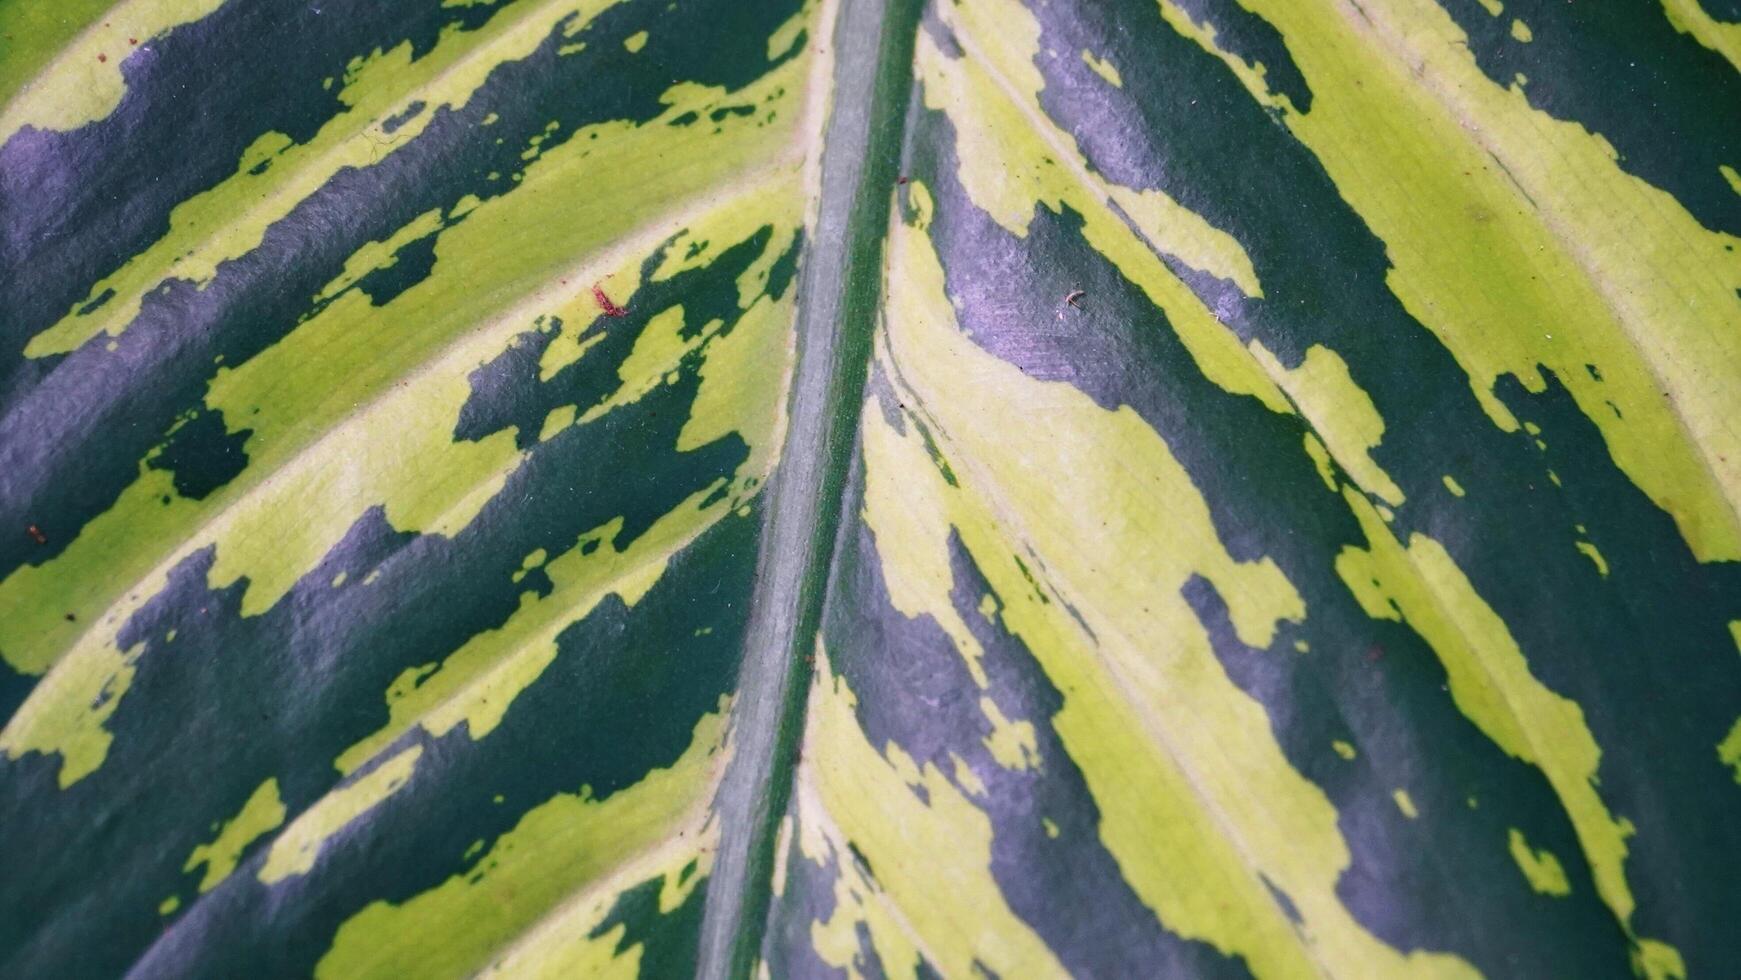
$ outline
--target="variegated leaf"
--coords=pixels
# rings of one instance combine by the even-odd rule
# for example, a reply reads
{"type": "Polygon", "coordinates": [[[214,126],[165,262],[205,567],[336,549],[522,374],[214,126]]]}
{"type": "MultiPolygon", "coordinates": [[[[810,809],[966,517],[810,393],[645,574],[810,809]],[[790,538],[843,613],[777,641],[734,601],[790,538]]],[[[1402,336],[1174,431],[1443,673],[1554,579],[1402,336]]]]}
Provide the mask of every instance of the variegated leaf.
{"type": "Polygon", "coordinates": [[[0,4],[0,828],[0,974],[23,976],[1454,976],[1726,976],[1741,898],[1741,74],[1741,13],[1713,0],[1568,5],[1551,0],[133,0],[0,4]]]}

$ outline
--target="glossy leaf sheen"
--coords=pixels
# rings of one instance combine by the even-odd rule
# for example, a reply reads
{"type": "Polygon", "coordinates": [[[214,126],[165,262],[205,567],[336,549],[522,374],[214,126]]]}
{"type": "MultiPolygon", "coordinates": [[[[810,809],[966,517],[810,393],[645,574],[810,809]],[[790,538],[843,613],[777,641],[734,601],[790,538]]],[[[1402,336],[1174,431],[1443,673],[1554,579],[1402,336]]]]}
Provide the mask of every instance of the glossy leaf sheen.
{"type": "Polygon", "coordinates": [[[1741,110],[1741,13],[1715,0],[1568,5],[1558,0],[329,0],[131,0],[115,5],[0,0],[0,834],[0,976],[282,976],[1725,976],[1741,902],[1741,110]]]}

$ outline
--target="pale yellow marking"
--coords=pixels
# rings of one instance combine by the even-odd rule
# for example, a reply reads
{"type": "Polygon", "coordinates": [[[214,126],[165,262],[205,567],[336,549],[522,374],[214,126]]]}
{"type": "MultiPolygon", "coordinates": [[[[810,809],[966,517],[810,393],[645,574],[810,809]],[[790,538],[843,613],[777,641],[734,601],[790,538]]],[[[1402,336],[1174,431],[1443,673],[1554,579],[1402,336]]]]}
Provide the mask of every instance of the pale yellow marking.
{"type": "Polygon", "coordinates": [[[1370,451],[1381,443],[1385,426],[1369,395],[1353,381],[1345,362],[1337,353],[1321,345],[1310,346],[1300,367],[1289,370],[1254,337],[1247,346],[1269,376],[1275,379],[1326,444],[1331,454],[1364,490],[1377,496],[1395,508],[1405,502],[1403,493],[1386,472],[1371,459],[1370,451]]]}
{"type": "Polygon", "coordinates": [[[635,33],[627,37],[623,43],[625,49],[630,53],[637,53],[644,48],[649,38],[649,31],[643,30],[635,33]]]}
{"type": "MultiPolygon", "coordinates": [[[[866,487],[867,506],[861,516],[877,536],[880,550],[911,555],[914,559],[884,568],[884,578],[892,609],[914,619],[928,612],[961,653],[975,685],[982,690],[990,685],[980,662],[984,650],[952,604],[933,610],[931,596],[949,594],[953,585],[953,575],[948,556],[926,546],[928,542],[946,539],[949,529],[947,514],[934,507],[912,506],[897,520],[883,520],[881,511],[873,511],[867,504],[874,497],[872,488],[866,487]]],[[[874,470],[867,472],[866,481],[896,478],[874,470]]],[[[935,471],[928,456],[914,465],[922,465],[927,473],[935,471]]],[[[874,404],[864,408],[867,415],[878,409],[874,404]]]]}
{"type": "MultiPolygon", "coordinates": [[[[1310,113],[1284,113],[1283,123],[1318,156],[1343,196],[1383,240],[1393,267],[1387,282],[1408,310],[1440,338],[1469,373],[1472,389],[1497,425],[1510,430],[1517,422],[1491,392],[1498,377],[1513,373],[1533,392],[1545,388],[1537,364],[1550,367],[1601,431],[1616,462],[1656,503],[1674,516],[1687,543],[1702,561],[1741,558],[1741,526],[1735,511],[1741,488],[1741,306],[1741,251],[1727,251],[1737,240],[1702,228],[1675,198],[1620,169],[1612,146],[1580,127],[1533,110],[1521,91],[1497,86],[1479,70],[1462,32],[1437,3],[1420,0],[1252,0],[1246,5],[1277,27],[1315,96],[1310,113]],[[1585,371],[1592,362],[1601,369],[1602,382],[1585,371]]],[[[1274,98],[1259,86],[1255,98],[1274,98]]]]}
{"type": "Polygon", "coordinates": [[[1456,497],[1461,498],[1466,495],[1466,491],[1450,474],[1446,474],[1442,477],[1442,481],[1447,490],[1456,497]]]}
{"type": "Polygon", "coordinates": [[[1307,432],[1303,437],[1304,449],[1312,461],[1322,481],[1330,492],[1335,493],[1339,491],[1339,484],[1336,477],[1333,460],[1329,451],[1320,438],[1312,432],[1307,432]]]}
{"type": "MultiPolygon", "coordinates": [[[[680,336],[685,324],[683,306],[670,307],[656,314],[636,338],[632,349],[619,368],[618,376],[624,383],[623,388],[633,392],[635,385],[647,391],[656,387],[663,381],[666,371],[680,359],[683,354],[695,345],[680,336]]],[[[590,407],[588,414],[605,406],[601,405],[590,407]]],[[[717,331],[717,322],[711,326],[717,331]]]]}
{"type": "Polygon", "coordinates": [[[349,824],[386,800],[409,782],[423,750],[422,745],[413,745],[399,752],[362,777],[335,788],[295,819],[274,841],[258,877],[261,882],[272,885],[294,876],[304,875],[312,870],[326,842],[349,824]]]}
{"type": "MultiPolygon", "coordinates": [[[[0,748],[15,760],[30,751],[57,752],[63,757],[57,781],[62,790],[97,768],[105,756],[113,736],[103,727],[136,674],[136,661],[146,648],[143,641],[121,650],[113,633],[120,627],[105,623],[109,630],[103,645],[95,645],[82,656],[70,658],[64,667],[38,683],[0,734],[0,748]]],[[[165,491],[170,479],[164,474],[165,491]]]]}
{"type": "MultiPolygon", "coordinates": [[[[405,668],[389,687],[386,693],[386,699],[389,706],[411,695],[427,677],[439,668],[440,662],[431,661],[417,666],[405,668]]],[[[340,770],[347,773],[357,766],[347,768],[341,765],[340,770]]]]}
{"type": "Polygon", "coordinates": [[[1733,770],[1735,782],[1741,783],[1741,718],[1738,718],[1725,738],[1717,745],[1717,754],[1720,762],[1733,770]]]}
{"type": "Polygon", "coordinates": [[[956,783],[967,795],[984,799],[987,795],[987,790],[983,782],[978,775],[965,760],[958,755],[951,753],[951,759],[953,766],[953,776],[956,783]]]}
{"type": "Polygon", "coordinates": [[[540,430],[539,437],[540,442],[547,441],[573,424],[577,413],[577,406],[571,404],[557,407],[549,412],[540,430]]]}
{"type": "Polygon", "coordinates": [[[1336,561],[1338,573],[1370,617],[1405,621],[1431,646],[1445,668],[1451,696],[1461,712],[1509,755],[1539,768],[1554,789],[1577,834],[1602,899],[1627,930],[1635,905],[1624,869],[1633,824],[1610,813],[1595,784],[1601,753],[1578,705],[1543,685],[1531,672],[1527,660],[1504,622],[1482,599],[1440,543],[1416,532],[1405,549],[1364,498],[1350,491],[1344,495],[1368,538],[1370,550],[1346,548],[1336,561]]]}
{"type": "MultiPolygon", "coordinates": [[[[1172,253],[1187,265],[1231,282],[1248,297],[1262,297],[1262,291],[1248,256],[1234,238],[1209,224],[1199,216],[1157,189],[1134,189],[1113,185],[1106,188],[1106,198],[1122,209],[1144,241],[1153,248],[1172,253]]],[[[1096,225],[1096,234],[1111,233],[1110,225],[1104,229],[1096,225]]]]}
{"type": "Polygon", "coordinates": [[[826,870],[831,867],[834,875],[833,908],[828,920],[812,922],[808,938],[819,959],[845,971],[851,980],[862,980],[853,962],[858,958],[857,927],[862,924],[887,976],[917,979],[916,967],[922,955],[920,938],[865,873],[821,808],[813,790],[805,791],[803,775],[794,799],[799,813],[800,847],[804,859],[826,870]]]}
{"type": "Polygon", "coordinates": [[[1510,29],[1510,34],[1513,39],[1521,43],[1530,43],[1533,39],[1533,35],[1530,29],[1525,22],[1520,19],[1514,19],[1511,24],[1510,29]]]}
{"type": "Polygon", "coordinates": [[[1718,167],[1719,171],[1733,190],[1738,194],[1741,194],[1741,172],[1730,166],[1725,164],[1718,167]]]}
{"type": "Polygon", "coordinates": [[[1116,68],[1107,60],[1096,56],[1089,49],[1083,49],[1081,53],[1082,60],[1088,67],[1109,84],[1116,88],[1123,88],[1123,82],[1116,68]]]}
{"type": "Polygon", "coordinates": [[[1576,541],[1575,545],[1579,552],[1585,555],[1595,566],[1602,577],[1606,578],[1609,573],[1609,567],[1605,558],[1594,544],[1588,541],[1576,541]]]}
{"type": "Polygon", "coordinates": [[[285,150],[293,146],[294,142],[288,135],[274,131],[269,131],[256,139],[243,153],[237,168],[237,172],[246,172],[259,165],[267,163],[285,150]]]}
{"type": "Polygon", "coordinates": [[[1520,829],[1514,827],[1509,830],[1509,850],[1523,875],[1537,893],[1560,897],[1568,896],[1571,891],[1570,883],[1562,866],[1555,855],[1547,849],[1532,849],[1520,829]]]}
{"type": "Polygon", "coordinates": [[[983,715],[991,725],[993,731],[983,742],[997,764],[1011,770],[1029,770],[1038,768],[1039,762],[1036,732],[1030,721],[1013,721],[1007,718],[989,696],[982,696],[979,703],[983,715]]]}
{"type": "Polygon", "coordinates": [[[1496,18],[1502,15],[1503,11],[1503,5],[1501,0],[1480,0],[1481,5],[1485,8],[1489,15],[1496,18]]]}
{"type": "Polygon", "coordinates": [[[812,926],[812,939],[824,961],[849,970],[858,946],[854,923],[865,921],[887,969],[910,977],[920,950],[944,976],[971,976],[975,959],[1002,976],[1062,976],[1064,971],[1044,942],[1010,910],[990,870],[992,829],[989,819],[929,761],[921,769],[892,742],[880,750],[868,742],[854,715],[855,698],[843,681],[820,667],[810,694],[804,756],[806,760],[799,773],[800,822],[812,837],[806,856],[831,853],[841,866],[835,917],[812,926]],[[844,841],[852,841],[877,875],[874,887],[859,874],[844,841]],[[930,803],[921,802],[909,782],[924,788],[930,803]]]}
{"type": "Polygon", "coordinates": [[[637,784],[596,800],[588,789],[557,795],[525,812],[515,827],[492,842],[470,870],[401,903],[374,902],[344,923],[317,967],[316,976],[338,978],[463,977],[489,966],[494,976],[579,976],[582,966],[610,962],[616,941],[585,939],[625,889],[659,874],[667,875],[673,908],[707,871],[702,866],[681,889],[669,880],[692,858],[708,863],[713,846],[705,808],[730,753],[722,750],[728,699],[722,699],[720,710],[699,719],[688,750],[668,768],[654,770],[637,784]]]}
{"type": "Polygon", "coordinates": [[[1662,0],[1666,16],[1677,31],[1691,35],[1702,45],[1723,55],[1737,70],[1741,70],[1741,23],[1729,23],[1717,21],[1704,9],[1699,0],[1662,0]]]}
{"type": "MultiPolygon", "coordinates": [[[[834,21],[836,0],[825,0],[819,5],[823,12],[820,17],[813,18],[817,4],[807,4],[805,9],[794,15],[770,36],[767,47],[767,59],[771,62],[789,53],[808,29],[826,32],[834,21]]],[[[812,89],[827,89],[830,76],[825,73],[819,73],[811,78],[812,89]]],[[[831,57],[818,58],[818,64],[832,64],[831,57]]]]}
{"type": "Polygon", "coordinates": [[[1418,819],[1419,811],[1407,791],[1399,788],[1393,791],[1392,796],[1395,803],[1404,816],[1410,819],[1418,819]]]}
{"type": "Polygon", "coordinates": [[[1338,756],[1346,760],[1352,761],[1356,756],[1356,750],[1353,745],[1343,740],[1338,739],[1332,742],[1332,746],[1338,756]]]}
{"type": "Polygon", "coordinates": [[[150,47],[152,39],[176,26],[199,20],[217,8],[224,0],[124,0],[100,16],[82,33],[75,38],[0,110],[0,145],[24,127],[66,132],[106,117],[118,107],[127,89],[120,65],[134,51],[150,47]]]}
{"type": "Polygon", "coordinates": [[[281,825],[286,815],[286,810],[280,798],[276,778],[269,778],[252,794],[234,818],[226,823],[210,843],[198,845],[193,849],[183,867],[185,873],[203,864],[206,871],[198,887],[201,893],[208,892],[233,872],[244,849],[255,840],[281,825]]]}
{"type": "Polygon", "coordinates": [[[1636,940],[1630,957],[1635,974],[1654,980],[1686,980],[1687,973],[1684,961],[1678,950],[1664,942],[1656,940],[1636,940]]]}
{"type": "MultiPolygon", "coordinates": [[[[1267,647],[1280,620],[1304,617],[1302,601],[1272,561],[1233,561],[1215,533],[1207,505],[1164,442],[1128,406],[1107,412],[1069,384],[1039,382],[977,347],[955,324],[938,260],[923,234],[905,226],[894,229],[888,248],[887,307],[880,362],[905,403],[922,415],[961,483],[953,489],[937,474],[914,427],[897,433],[876,410],[864,412],[865,511],[887,579],[906,582],[907,614],[952,615],[947,531],[956,531],[1003,605],[1000,619],[1032,652],[1066,700],[1051,724],[1084,776],[1102,815],[1099,834],[1132,886],[1169,929],[1245,959],[1259,976],[1470,975],[1455,957],[1395,950],[1362,929],[1335,892],[1350,857],[1333,808],[1320,789],[1291,767],[1275,742],[1264,708],[1227,678],[1181,588],[1199,574],[1226,600],[1235,631],[1248,646],[1267,647]],[[1013,555],[1042,555],[1047,602],[1027,583],[1013,555]],[[1297,929],[1266,886],[1266,878],[1295,905],[1304,922],[1297,929]],[[1023,419],[1023,438],[1010,440],[1008,420],[1023,419]],[[1080,614],[1095,639],[1064,609],[1067,602],[1080,614]]],[[[983,14],[1006,26],[1025,12],[992,7],[983,14]]],[[[835,757],[819,746],[811,758],[835,757]]]]}

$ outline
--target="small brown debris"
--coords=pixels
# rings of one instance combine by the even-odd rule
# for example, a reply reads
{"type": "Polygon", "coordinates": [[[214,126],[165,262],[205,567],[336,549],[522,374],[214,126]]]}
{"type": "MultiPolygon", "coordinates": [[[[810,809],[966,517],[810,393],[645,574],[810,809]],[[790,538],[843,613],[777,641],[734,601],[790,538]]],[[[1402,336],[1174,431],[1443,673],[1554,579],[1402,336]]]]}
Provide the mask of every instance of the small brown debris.
{"type": "Polygon", "coordinates": [[[1077,289],[1072,291],[1064,297],[1064,302],[1074,308],[1080,308],[1080,301],[1086,294],[1084,290],[1077,289]]]}
{"type": "Polygon", "coordinates": [[[47,537],[36,525],[32,524],[27,527],[26,532],[37,545],[47,544],[47,537]]]}
{"type": "Polygon", "coordinates": [[[75,614],[71,612],[67,612],[65,615],[65,620],[68,622],[75,622],[76,618],[75,614]]]}
{"type": "Polygon", "coordinates": [[[107,60],[106,54],[100,52],[97,56],[97,60],[100,62],[106,62],[107,60]]]}
{"type": "Polygon", "coordinates": [[[599,284],[594,284],[592,288],[592,295],[605,315],[611,317],[623,317],[628,314],[628,310],[618,306],[607,296],[599,284]]]}
{"type": "Polygon", "coordinates": [[[897,185],[906,185],[909,181],[909,177],[902,175],[897,177],[897,185]]]}

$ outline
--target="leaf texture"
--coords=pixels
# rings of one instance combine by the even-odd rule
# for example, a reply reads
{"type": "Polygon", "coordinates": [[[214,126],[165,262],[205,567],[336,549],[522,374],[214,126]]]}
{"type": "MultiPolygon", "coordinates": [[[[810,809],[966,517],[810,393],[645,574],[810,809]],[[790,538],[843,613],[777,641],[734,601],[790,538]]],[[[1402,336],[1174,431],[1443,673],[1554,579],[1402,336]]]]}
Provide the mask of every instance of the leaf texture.
{"type": "Polygon", "coordinates": [[[363,4],[173,0],[0,4],[0,766],[0,974],[22,976],[1725,976],[1741,897],[1741,221],[1741,13],[1701,0],[1574,6],[1542,0],[473,0],[363,4]]]}

